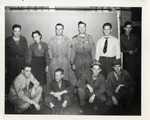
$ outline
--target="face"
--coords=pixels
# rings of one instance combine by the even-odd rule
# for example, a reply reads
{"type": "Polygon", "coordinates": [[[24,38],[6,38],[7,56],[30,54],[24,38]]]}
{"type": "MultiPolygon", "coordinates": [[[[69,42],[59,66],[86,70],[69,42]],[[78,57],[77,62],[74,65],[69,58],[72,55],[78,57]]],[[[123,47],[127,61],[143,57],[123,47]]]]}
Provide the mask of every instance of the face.
{"type": "Polygon", "coordinates": [[[63,74],[59,71],[57,72],[55,72],[55,79],[57,82],[61,82],[59,81],[63,78],[63,74]]]}
{"type": "Polygon", "coordinates": [[[124,27],[125,33],[128,34],[131,32],[132,28],[132,26],[130,25],[126,25],[128,26],[124,27]]]}
{"type": "Polygon", "coordinates": [[[112,30],[110,27],[111,26],[105,26],[103,30],[104,35],[106,35],[107,36],[111,34],[112,30]]]}
{"type": "Polygon", "coordinates": [[[86,30],[86,28],[85,24],[80,24],[79,23],[78,30],[80,34],[85,34],[86,30]]]}
{"type": "Polygon", "coordinates": [[[94,75],[98,75],[101,70],[99,66],[98,65],[94,65],[93,68],[90,69],[92,70],[94,75]]]}
{"type": "Polygon", "coordinates": [[[37,43],[39,43],[41,38],[41,37],[38,33],[34,33],[33,36],[34,41],[37,43]]]}
{"type": "Polygon", "coordinates": [[[26,78],[29,78],[31,74],[31,67],[25,67],[23,71],[22,69],[22,72],[26,78]]]}
{"type": "Polygon", "coordinates": [[[116,65],[112,67],[114,68],[112,69],[114,69],[116,73],[120,73],[121,69],[121,66],[120,65],[116,65]]]}
{"type": "Polygon", "coordinates": [[[56,25],[55,31],[57,36],[59,36],[63,35],[63,26],[59,25],[57,27],[56,25]]]}
{"type": "Polygon", "coordinates": [[[13,36],[19,38],[21,34],[21,29],[18,27],[16,27],[16,29],[15,27],[13,31],[12,29],[13,35],[13,36]]]}

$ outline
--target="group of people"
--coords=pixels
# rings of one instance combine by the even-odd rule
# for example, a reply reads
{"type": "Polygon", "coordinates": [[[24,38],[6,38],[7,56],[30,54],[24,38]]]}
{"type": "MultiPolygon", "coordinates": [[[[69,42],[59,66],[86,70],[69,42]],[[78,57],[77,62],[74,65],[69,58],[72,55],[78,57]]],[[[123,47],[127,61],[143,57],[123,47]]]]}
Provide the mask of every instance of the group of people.
{"type": "Polygon", "coordinates": [[[121,36],[121,45],[118,39],[111,35],[112,29],[112,23],[106,23],[102,26],[103,30],[104,36],[98,40],[96,45],[91,35],[86,34],[86,23],[79,21],[78,24],[78,28],[79,34],[75,35],[70,41],[68,37],[63,35],[64,25],[60,23],[56,24],[55,29],[56,35],[49,40],[48,44],[42,41],[42,35],[39,30],[34,31],[31,36],[35,42],[28,47],[27,41],[25,37],[21,36],[21,26],[17,24],[13,25],[12,30],[13,35],[7,38],[5,42],[5,65],[6,69],[5,86],[5,91],[8,96],[9,101],[16,107],[17,112],[21,112],[27,109],[28,107],[33,108],[36,110],[40,110],[41,98],[43,94],[45,96],[44,103],[49,107],[50,107],[53,113],[58,113],[71,104],[74,98],[74,94],[78,95],[80,107],[80,113],[83,113],[85,106],[87,102],[94,105],[94,109],[97,109],[97,104],[105,102],[106,105],[118,105],[122,104],[126,106],[130,106],[133,95],[135,83],[134,76],[131,76],[134,71],[134,66],[130,67],[135,63],[130,64],[132,57],[136,54],[138,50],[137,43],[137,38],[135,34],[131,34],[132,26],[131,22],[127,21],[124,26],[125,34],[121,36]],[[123,68],[127,69],[128,71],[122,69],[121,62],[120,53],[122,52],[126,55],[123,59],[124,64],[123,68]],[[47,82],[47,78],[45,73],[50,72],[52,79],[49,84],[47,82]],[[76,78],[76,82],[73,81],[73,73],[76,78]],[[130,58],[130,63],[125,60],[129,61],[130,58]]]}

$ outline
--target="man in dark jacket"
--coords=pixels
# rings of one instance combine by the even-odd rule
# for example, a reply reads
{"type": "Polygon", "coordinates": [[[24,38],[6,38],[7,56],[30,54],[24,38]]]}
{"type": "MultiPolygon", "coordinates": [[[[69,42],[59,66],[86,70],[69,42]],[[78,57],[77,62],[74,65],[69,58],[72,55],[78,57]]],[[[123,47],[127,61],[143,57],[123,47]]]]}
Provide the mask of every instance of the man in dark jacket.
{"type": "Polygon", "coordinates": [[[68,81],[63,79],[64,75],[64,71],[60,68],[59,68],[55,70],[55,80],[52,81],[46,86],[44,92],[45,90],[45,104],[48,106],[52,109],[53,114],[61,114],[67,106],[71,104],[73,96],[74,91],[75,89],[73,85],[68,81]]]}
{"type": "Polygon", "coordinates": [[[27,41],[25,37],[21,36],[21,26],[17,24],[16,24],[12,26],[12,33],[13,35],[7,38],[6,37],[5,44],[5,59],[6,77],[5,83],[6,93],[7,95],[9,92],[10,87],[12,83],[12,82],[16,76],[20,73],[21,69],[21,68],[25,63],[27,59],[28,48],[27,41]]]}
{"type": "Polygon", "coordinates": [[[120,60],[115,60],[112,62],[112,66],[114,70],[115,71],[110,72],[107,77],[107,88],[108,86],[107,92],[108,98],[111,99],[112,103],[115,105],[119,105],[123,106],[128,107],[131,105],[132,97],[133,99],[134,88],[135,82],[128,72],[129,71],[127,71],[123,69],[121,69],[121,64],[120,60]]]}
{"type": "Polygon", "coordinates": [[[82,113],[84,112],[85,104],[86,106],[86,101],[88,101],[88,103],[92,104],[92,105],[96,111],[97,107],[98,104],[106,101],[106,97],[104,93],[105,93],[106,89],[105,81],[105,77],[100,73],[99,73],[101,70],[101,66],[99,62],[96,62],[92,64],[91,69],[92,70],[91,74],[87,75],[83,77],[82,78],[82,79],[77,82],[78,92],[78,94],[80,102],[80,106],[81,108],[79,112],[82,113]]]}

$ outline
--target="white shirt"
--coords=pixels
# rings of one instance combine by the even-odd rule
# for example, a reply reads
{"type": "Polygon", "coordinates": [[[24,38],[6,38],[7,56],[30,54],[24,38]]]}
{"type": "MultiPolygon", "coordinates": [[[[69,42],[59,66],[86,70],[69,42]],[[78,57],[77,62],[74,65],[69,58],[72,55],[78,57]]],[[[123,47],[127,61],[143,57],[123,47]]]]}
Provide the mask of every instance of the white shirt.
{"type": "Polygon", "coordinates": [[[106,57],[116,57],[116,59],[119,59],[120,57],[120,43],[118,39],[113,36],[109,35],[110,36],[104,36],[97,41],[96,50],[95,59],[98,61],[99,60],[101,56],[106,57]],[[106,39],[105,37],[110,37],[108,39],[107,48],[107,52],[105,53],[103,53],[103,50],[106,39]]]}

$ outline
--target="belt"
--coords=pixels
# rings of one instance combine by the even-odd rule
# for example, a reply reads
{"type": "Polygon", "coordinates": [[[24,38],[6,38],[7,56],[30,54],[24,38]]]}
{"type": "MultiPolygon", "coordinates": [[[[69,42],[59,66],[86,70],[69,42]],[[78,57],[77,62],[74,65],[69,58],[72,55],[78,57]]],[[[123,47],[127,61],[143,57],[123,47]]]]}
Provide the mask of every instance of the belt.
{"type": "Polygon", "coordinates": [[[77,54],[90,54],[90,52],[77,52],[77,54]]]}
{"type": "Polygon", "coordinates": [[[115,55],[114,57],[102,56],[99,58],[115,58],[115,55]]]}

